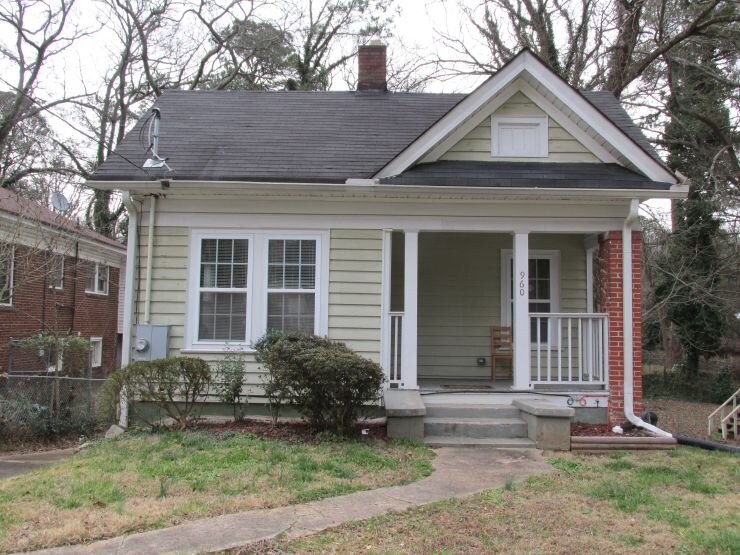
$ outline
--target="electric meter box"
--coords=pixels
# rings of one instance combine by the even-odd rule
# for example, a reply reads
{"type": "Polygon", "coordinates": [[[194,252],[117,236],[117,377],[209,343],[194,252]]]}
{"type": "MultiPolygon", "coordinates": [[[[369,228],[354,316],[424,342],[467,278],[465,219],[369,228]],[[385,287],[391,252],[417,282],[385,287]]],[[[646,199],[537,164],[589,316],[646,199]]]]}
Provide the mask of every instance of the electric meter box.
{"type": "Polygon", "coordinates": [[[146,361],[167,358],[169,330],[169,325],[158,325],[138,324],[135,328],[135,336],[132,342],[131,352],[131,361],[146,361]]]}

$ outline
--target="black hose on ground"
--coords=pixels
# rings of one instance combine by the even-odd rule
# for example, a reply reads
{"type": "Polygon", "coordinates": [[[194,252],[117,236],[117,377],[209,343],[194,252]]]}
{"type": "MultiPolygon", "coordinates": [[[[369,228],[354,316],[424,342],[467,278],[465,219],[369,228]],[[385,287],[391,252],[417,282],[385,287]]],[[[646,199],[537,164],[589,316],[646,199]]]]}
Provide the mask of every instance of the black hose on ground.
{"type": "MultiPolygon", "coordinates": [[[[678,443],[710,450],[736,453],[740,453],[740,448],[735,447],[717,442],[673,434],[678,443]]],[[[656,425],[658,421],[657,415],[651,411],[644,411],[641,415],[641,419],[647,423],[652,425],[656,425]]],[[[636,426],[630,422],[626,422],[621,425],[624,431],[628,431],[636,428],[636,426]]]]}
{"type": "Polygon", "coordinates": [[[679,444],[687,445],[710,450],[736,453],[740,453],[740,448],[712,441],[705,440],[679,435],[672,436],[676,439],[679,444]]]}

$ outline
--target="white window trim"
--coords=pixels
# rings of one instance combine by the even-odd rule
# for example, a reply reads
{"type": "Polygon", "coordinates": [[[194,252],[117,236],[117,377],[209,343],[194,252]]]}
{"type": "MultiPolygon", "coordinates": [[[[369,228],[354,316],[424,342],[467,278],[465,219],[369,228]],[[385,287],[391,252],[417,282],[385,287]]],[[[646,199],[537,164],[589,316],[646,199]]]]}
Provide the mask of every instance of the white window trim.
{"type": "Polygon", "coordinates": [[[85,293],[94,295],[105,296],[109,295],[110,285],[110,267],[104,263],[87,261],[90,264],[94,264],[95,270],[94,289],[88,289],[87,284],[87,274],[85,277],[86,284],[85,285],[85,293]],[[104,291],[98,290],[98,285],[100,274],[100,270],[101,266],[105,268],[106,272],[105,289],[104,291]]]}
{"type": "Polygon", "coordinates": [[[90,337],[91,353],[91,368],[98,368],[102,366],[103,354],[103,337],[90,337]],[[95,361],[95,351],[94,344],[100,344],[99,356],[99,360],[95,361]]]}
{"type": "MultiPolygon", "coordinates": [[[[253,296],[253,271],[255,260],[255,241],[254,234],[250,232],[243,232],[212,230],[195,230],[191,232],[188,266],[187,305],[186,333],[187,340],[186,345],[188,350],[199,352],[215,352],[228,350],[228,348],[250,348],[252,317],[254,311],[253,296]],[[248,250],[247,285],[246,289],[247,301],[247,316],[245,326],[245,337],[243,341],[231,341],[199,340],[198,336],[199,324],[201,252],[203,239],[237,239],[248,240],[248,250]]],[[[224,293],[236,291],[230,288],[222,288],[224,293]]],[[[240,287],[237,292],[244,292],[240,287]]]]}
{"type": "Polygon", "coordinates": [[[60,284],[59,286],[51,285],[50,283],[49,287],[50,289],[59,290],[63,290],[64,288],[64,275],[65,263],[65,259],[64,255],[59,254],[54,256],[59,256],[61,261],[61,279],[60,284]]]}
{"type": "Polygon", "coordinates": [[[535,157],[546,158],[549,154],[549,142],[548,116],[503,116],[491,115],[491,153],[492,157],[516,158],[531,158],[535,157]],[[534,154],[519,155],[513,154],[501,154],[500,148],[502,142],[500,139],[499,126],[502,124],[517,125],[515,124],[536,125],[538,130],[538,137],[537,152],[534,154]]]}
{"type": "Polygon", "coordinates": [[[267,332],[268,240],[273,239],[303,239],[316,241],[316,275],[314,333],[321,336],[328,335],[329,234],[325,231],[307,230],[270,230],[246,229],[237,231],[218,229],[191,229],[189,243],[185,332],[184,353],[218,353],[225,352],[236,347],[246,352],[254,352],[253,343],[267,332]],[[201,241],[205,238],[232,238],[249,239],[249,259],[247,291],[247,307],[246,340],[242,342],[204,342],[197,339],[198,325],[200,258],[201,241]]]}
{"type": "Polygon", "coordinates": [[[10,307],[13,305],[14,279],[15,250],[15,246],[12,246],[10,249],[9,280],[8,283],[8,302],[0,302],[0,306],[10,307]]]}
{"type": "MultiPolygon", "coordinates": [[[[546,259],[550,260],[551,303],[551,312],[556,313],[560,311],[560,298],[561,294],[560,283],[561,251],[557,250],[530,250],[528,254],[528,260],[535,259],[546,259]]],[[[509,266],[513,258],[513,251],[510,249],[501,249],[501,326],[512,326],[511,301],[512,296],[511,283],[508,271],[509,266]]],[[[536,345],[535,338],[531,338],[532,345],[536,345]]],[[[556,348],[555,342],[551,339],[551,345],[556,348]]]]}

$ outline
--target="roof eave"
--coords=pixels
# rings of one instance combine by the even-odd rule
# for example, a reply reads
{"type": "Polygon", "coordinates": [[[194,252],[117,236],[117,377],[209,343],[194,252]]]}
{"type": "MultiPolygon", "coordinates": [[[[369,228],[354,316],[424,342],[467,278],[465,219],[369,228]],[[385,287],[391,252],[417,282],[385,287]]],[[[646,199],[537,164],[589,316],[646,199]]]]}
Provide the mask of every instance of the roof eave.
{"type": "Polygon", "coordinates": [[[450,186],[423,184],[384,184],[375,179],[350,179],[343,183],[286,181],[282,182],[252,181],[229,181],[171,180],[168,187],[164,188],[157,182],[131,182],[121,181],[87,182],[90,186],[98,188],[103,185],[112,190],[125,190],[135,194],[169,194],[202,192],[212,194],[217,193],[276,194],[303,193],[320,194],[324,192],[334,195],[340,191],[355,194],[361,192],[380,195],[392,193],[396,195],[403,192],[416,196],[426,193],[432,195],[470,193],[485,194],[492,197],[544,198],[603,199],[607,198],[616,199],[637,198],[643,201],[653,199],[678,199],[685,198],[688,192],[688,185],[673,185],[668,189],[642,189],[613,188],[609,189],[510,187],[450,186]]]}

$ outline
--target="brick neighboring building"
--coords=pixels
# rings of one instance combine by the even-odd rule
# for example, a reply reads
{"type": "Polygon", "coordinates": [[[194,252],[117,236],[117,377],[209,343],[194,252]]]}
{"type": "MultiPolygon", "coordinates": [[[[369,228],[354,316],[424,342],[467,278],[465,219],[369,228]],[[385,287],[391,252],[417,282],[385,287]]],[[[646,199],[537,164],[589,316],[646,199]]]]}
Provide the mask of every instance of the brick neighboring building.
{"type": "MultiPolygon", "coordinates": [[[[0,188],[0,375],[9,372],[9,342],[13,339],[22,339],[42,333],[57,335],[75,334],[92,341],[93,347],[91,356],[93,377],[102,377],[116,368],[120,359],[121,326],[119,307],[122,269],[125,265],[125,247],[116,241],[82,227],[62,215],[21,198],[12,192],[0,188]]],[[[17,360],[16,369],[30,370],[28,356],[17,360]]]]}

